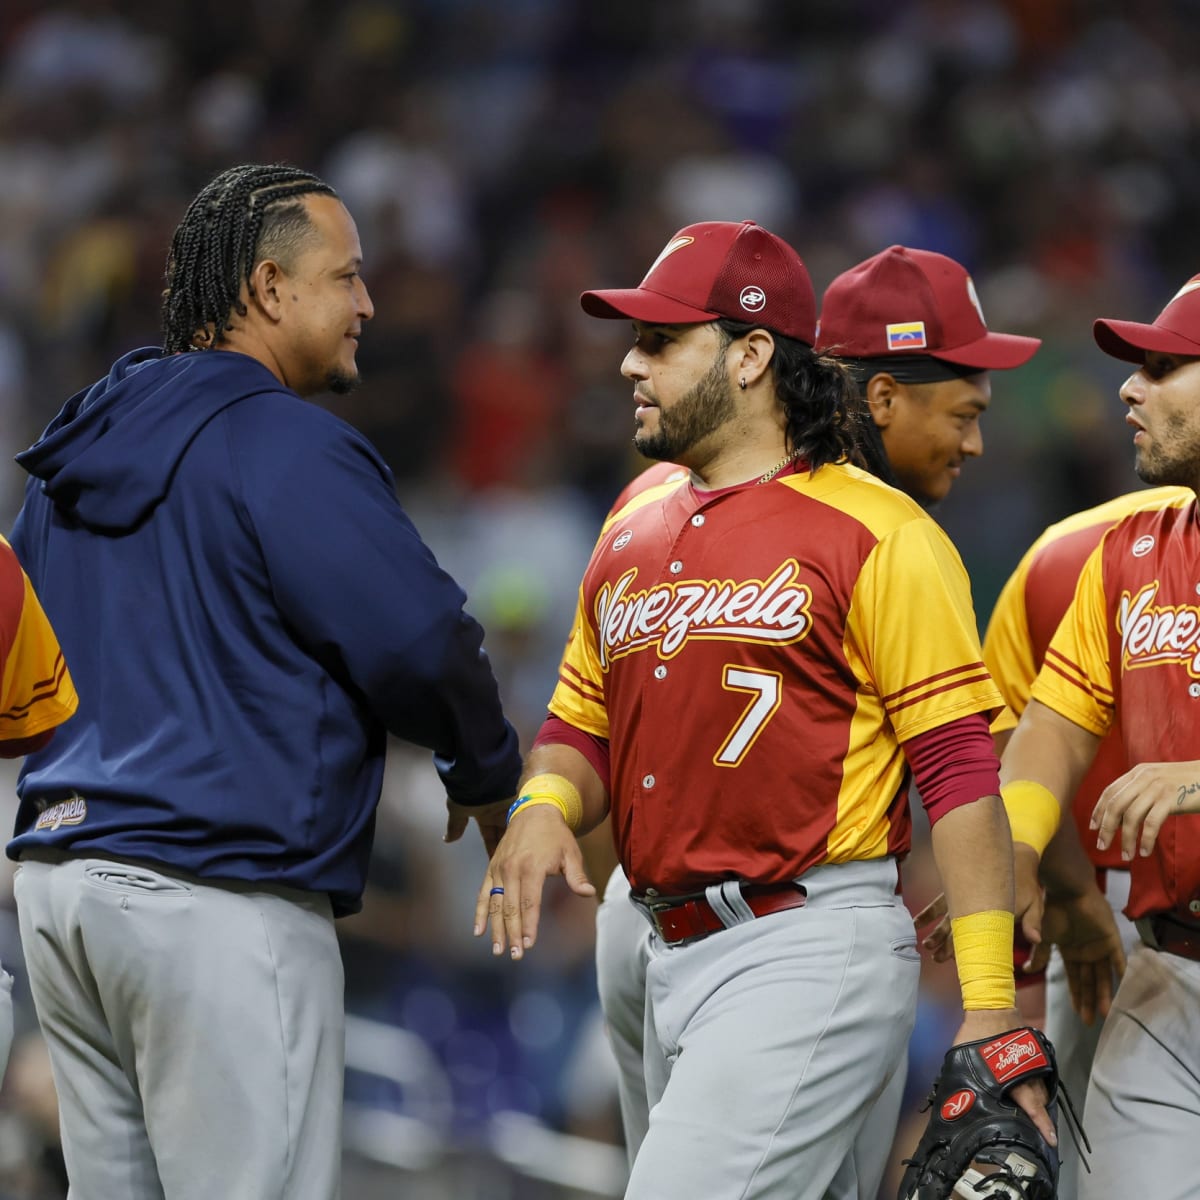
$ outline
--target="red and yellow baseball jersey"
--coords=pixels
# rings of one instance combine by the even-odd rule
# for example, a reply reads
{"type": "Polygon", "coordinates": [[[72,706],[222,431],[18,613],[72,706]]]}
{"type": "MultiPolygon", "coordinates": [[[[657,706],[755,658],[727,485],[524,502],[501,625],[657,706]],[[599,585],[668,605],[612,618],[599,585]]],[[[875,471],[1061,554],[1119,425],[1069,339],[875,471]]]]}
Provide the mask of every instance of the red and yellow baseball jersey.
{"type": "MultiPolygon", "coordinates": [[[[26,575],[7,541],[0,537],[0,661],[3,665],[0,677],[0,756],[4,756],[4,743],[12,744],[33,738],[59,725],[75,712],[78,702],[74,687],[56,637],[26,575]]],[[[21,747],[17,754],[34,747],[21,747]]]]}
{"type": "Polygon", "coordinates": [[[687,480],[645,490],[606,522],[583,580],[574,636],[566,649],[550,711],[563,720],[611,743],[611,814],[618,852],[633,887],[681,895],[725,878],[781,883],[820,862],[875,858],[907,851],[911,836],[903,742],[957,718],[998,708],[1001,699],[983,666],[966,573],[949,539],[914,502],[856,467],[838,465],[717,492],[698,492],[687,480]]]}
{"type": "Polygon", "coordinates": [[[688,469],[669,462],[658,462],[646,469],[631,480],[619,494],[610,509],[608,515],[609,520],[622,510],[631,500],[652,488],[665,484],[677,484],[690,478],[690,473],[688,469]]]}
{"type": "MultiPolygon", "coordinates": [[[[1108,532],[1083,566],[1072,602],[1050,644],[1031,696],[1096,735],[1105,737],[1118,721],[1127,763],[1195,760],[1200,754],[1200,576],[1200,531],[1195,494],[1187,490],[1176,501],[1126,517],[1108,532]]],[[[1200,900],[1200,815],[1181,814],[1165,821],[1151,857],[1133,859],[1128,914],[1133,919],[1200,900]]]]}
{"type": "MultiPolygon", "coordinates": [[[[1073,597],[1082,567],[1109,528],[1133,512],[1158,508],[1194,497],[1190,489],[1167,487],[1129,493],[1072,516],[1047,528],[1028,550],[1002,590],[990,618],[983,645],[984,660],[1007,705],[992,727],[996,732],[1012,729],[1029,701],[1030,691],[1054,634],[1073,597]]],[[[1084,849],[1098,867],[1122,867],[1119,841],[1101,853],[1087,824],[1102,789],[1129,768],[1117,720],[1102,745],[1073,802],[1072,809],[1084,849]]]]}
{"type": "MultiPolygon", "coordinates": [[[[656,492],[654,498],[664,495],[684,481],[690,479],[690,471],[686,468],[667,462],[659,462],[646,469],[629,481],[619,494],[610,508],[601,531],[601,540],[608,523],[624,510],[632,500],[652,491],[656,492]]],[[[578,634],[580,616],[577,609],[564,651],[564,657],[578,634]]]]}

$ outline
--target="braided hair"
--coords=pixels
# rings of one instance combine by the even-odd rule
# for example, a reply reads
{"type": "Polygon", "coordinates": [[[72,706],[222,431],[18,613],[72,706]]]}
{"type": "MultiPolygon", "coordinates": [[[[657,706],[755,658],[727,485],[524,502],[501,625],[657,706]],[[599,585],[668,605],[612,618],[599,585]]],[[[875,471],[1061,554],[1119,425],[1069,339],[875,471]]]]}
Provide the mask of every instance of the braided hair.
{"type": "MultiPolygon", "coordinates": [[[[878,431],[851,372],[835,358],[819,354],[802,341],[771,331],[776,346],[771,361],[776,393],[785,407],[787,447],[805,460],[811,470],[832,462],[848,461],[867,470],[889,483],[895,483],[878,431]]],[[[726,344],[761,326],[721,317],[715,322],[726,344]]]]}
{"type": "Polygon", "coordinates": [[[300,198],[314,193],[337,197],[333,188],[311,173],[284,164],[246,164],[227,169],[207,184],[193,200],[175,231],[166,264],[162,311],[163,349],[168,354],[199,348],[198,335],[208,347],[222,344],[233,314],[244,316],[248,310],[240,298],[242,282],[248,283],[255,264],[266,257],[276,258],[285,266],[313,230],[300,198]]]}

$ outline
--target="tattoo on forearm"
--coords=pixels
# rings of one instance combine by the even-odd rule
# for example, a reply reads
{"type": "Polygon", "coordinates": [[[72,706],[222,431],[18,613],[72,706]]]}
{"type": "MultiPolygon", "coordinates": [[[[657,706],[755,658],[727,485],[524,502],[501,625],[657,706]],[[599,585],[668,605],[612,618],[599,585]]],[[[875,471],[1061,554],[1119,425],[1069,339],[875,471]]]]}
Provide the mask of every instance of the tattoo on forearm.
{"type": "Polygon", "coordinates": [[[1187,797],[1194,795],[1200,791],[1200,782],[1191,782],[1193,783],[1180,785],[1176,803],[1178,807],[1182,807],[1187,797]]]}

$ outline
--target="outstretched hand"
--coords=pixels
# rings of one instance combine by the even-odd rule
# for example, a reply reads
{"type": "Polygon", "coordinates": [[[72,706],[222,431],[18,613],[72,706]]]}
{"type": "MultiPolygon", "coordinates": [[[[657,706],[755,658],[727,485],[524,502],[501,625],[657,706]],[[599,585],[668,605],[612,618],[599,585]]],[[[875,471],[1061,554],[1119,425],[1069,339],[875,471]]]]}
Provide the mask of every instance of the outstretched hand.
{"type": "MultiPolygon", "coordinates": [[[[1109,902],[1095,886],[1080,896],[1047,897],[1043,927],[1045,956],[1051,943],[1058,946],[1064,962],[1072,1004],[1085,1024],[1092,1025],[1098,1015],[1102,1019],[1108,1015],[1115,990],[1114,982],[1123,975],[1126,963],[1121,937],[1109,902]]],[[[1043,948],[1039,947],[1031,962],[1036,962],[1043,948]]]]}
{"type": "Polygon", "coordinates": [[[1174,814],[1200,812],[1200,762],[1140,763],[1111,783],[1101,795],[1094,808],[1090,821],[1091,828],[1097,831],[1097,848],[1105,850],[1119,833],[1122,858],[1128,862],[1139,852],[1144,857],[1151,853],[1164,822],[1174,814]]]}
{"type": "Polygon", "coordinates": [[[492,953],[499,956],[507,946],[513,959],[518,961],[536,941],[544,882],[550,875],[562,875],[573,892],[581,896],[594,896],[597,891],[587,876],[578,842],[559,811],[552,805],[525,806],[516,813],[489,861],[478,895],[473,933],[480,937],[490,924],[493,939],[492,953]]]}

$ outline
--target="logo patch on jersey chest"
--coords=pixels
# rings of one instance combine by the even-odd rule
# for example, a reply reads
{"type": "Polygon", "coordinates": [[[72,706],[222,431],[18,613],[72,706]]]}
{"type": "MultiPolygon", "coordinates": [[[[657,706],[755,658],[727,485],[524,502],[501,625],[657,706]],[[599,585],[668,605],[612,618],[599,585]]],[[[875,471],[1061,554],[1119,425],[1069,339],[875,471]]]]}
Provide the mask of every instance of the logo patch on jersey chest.
{"type": "Polygon", "coordinates": [[[801,641],[811,630],[812,589],[798,582],[800,564],[794,559],[787,559],[767,579],[731,580],[683,580],[659,583],[645,590],[632,590],[639,572],[635,566],[621,575],[614,583],[605,583],[596,594],[594,606],[602,668],[606,669],[615,658],[656,645],[660,659],[676,655],[691,637],[712,640],[765,642],[780,645],[801,641]]]}
{"type": "Polygon", "coordinates": [[[1121,638],[1122,666],[1124,670],[1176,663],[1184,664],[1192,677],[1200,679],[1200,607],[1186,604],[1158,606],[1154,604],[1160,585],[1160,580],[1154,580],[1134,594],[1125,591],[1121,596],[1116,615],[1117,631],[1121,638]]]}

